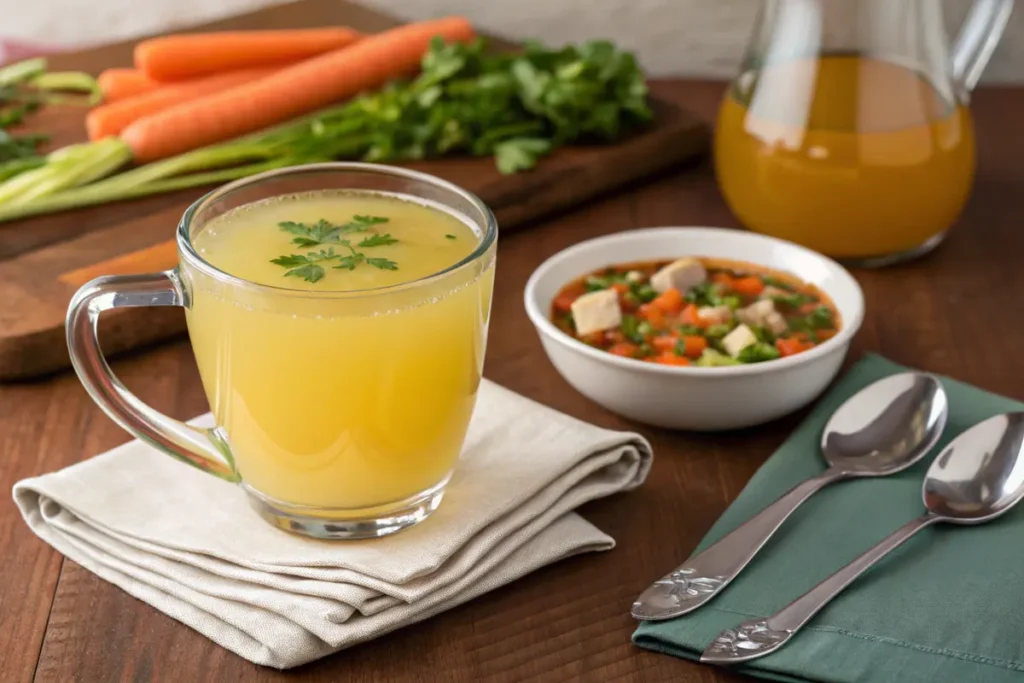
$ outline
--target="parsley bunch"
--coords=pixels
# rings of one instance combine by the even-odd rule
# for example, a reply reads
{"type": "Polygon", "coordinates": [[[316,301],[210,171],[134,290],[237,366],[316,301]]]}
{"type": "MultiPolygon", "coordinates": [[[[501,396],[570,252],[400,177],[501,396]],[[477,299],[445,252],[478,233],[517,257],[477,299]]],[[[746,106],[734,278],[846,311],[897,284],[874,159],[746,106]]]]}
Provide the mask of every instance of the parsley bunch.
{"type": "Polygon", "coordinates": [[[400,83],[355,100],[352,116],[364,118],[369,138],[364,158],[373,161],[426,158],[459,152],[479,156],[494,155],[499,170],[506,175],[527,169],[558,146],[576,142],[612,142],[651,119],[644,76],[632,54],[618,49],[609,41],[594,41],[553,50],[529,42],[521,54],[487,54],[482,39],[468,45],[435,40],[423,59],[421,76],[409,83],[400,83]]]}

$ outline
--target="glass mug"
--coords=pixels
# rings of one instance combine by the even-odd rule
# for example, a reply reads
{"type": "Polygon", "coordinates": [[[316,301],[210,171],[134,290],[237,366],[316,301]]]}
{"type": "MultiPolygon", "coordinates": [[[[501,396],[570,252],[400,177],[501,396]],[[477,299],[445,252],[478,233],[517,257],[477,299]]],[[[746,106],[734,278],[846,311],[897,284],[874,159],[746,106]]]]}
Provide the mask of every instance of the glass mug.
{"type": "Polygon", "coordinates": [[[257,512],[281,529],[319,538],[363,538],[387,535],[423,520],[439,505],[465,438],[481,375],[489,319],[497,236],[496,218],[476,196],[447,182],[416,171],[374,164],[330,163],[275,170],[230,184],[205,196],[186,210],[176,232],[179,266],[169,271],[146,275],[101,277],[83,286],[70,301],[66,336],[73,365],[88,393],[116,423],[143,441],[191,465],[243,487],[257,512]],[[246,282],[205,262],[192,241],[217,216],[248,203],[287,194],[334,189],[385,193],[413,199],[452,213],[474,228],[480,243],[466,259],[429,276],[402,284],[359,291],[302,291],[246,282]],[[136,306],[184,306],[191,342],[216,426],[208,430],[178,422],[148,407],[126,389],[112,373],[99,348],[96,330],[101,311],[136,306]]]}
{"type": "Polygon", "coordinates": [[[1013,0],[976,0],[956,42],[948,44],[942,2],[935,0],[764,0],[740,70],[719,110],[714,143],[715,165],[721,192],[734,215],[751,230],[786,239],[855,265],[880,266],[921,255],[938,245],[965,205],[974,180],[975,144],[968,99],[1000,38],[1012,10],[1013,0]]]}

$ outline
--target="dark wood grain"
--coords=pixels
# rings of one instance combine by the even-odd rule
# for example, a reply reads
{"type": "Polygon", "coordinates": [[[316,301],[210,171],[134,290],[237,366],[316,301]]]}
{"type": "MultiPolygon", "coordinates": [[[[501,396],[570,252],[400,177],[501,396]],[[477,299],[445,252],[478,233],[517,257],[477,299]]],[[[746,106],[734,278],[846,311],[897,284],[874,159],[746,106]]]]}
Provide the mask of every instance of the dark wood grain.
{"type": "MultiPolygon", "coordinates": [[[[800,419],[800,414],[760,428],[715,435],[676,433],[631,424],[599,408],[571,390],[548,364],[521,307],[521,292],[527,276],[544,258],[581,239],[618,230],[657,225],[736,225],[719,198],[710,169],[704,166],[660,179],[502,239],[486,374],[491,379],[572,415],[607,427],[638,429],[652,440],[657,455],[650,479],[640,491],[586,505],[582,514],[618,540],[616,550],[561,562],[433,619],[287,673],[258,668],[67,561],[30,534],[9,499],[0,505],[0,681],[353,681],[418,681],[461,682],[578,681],[701,682],[741,681],[741,677],[634,648],[628,641],[633,625],[627,610],[634,596],[652,580],[684,559],[757,468],[800,419]]],[[[867,296],[867,318],[850,354],[853,360],[866,350],[1024,400],[1024,357],[1016,350],[1024,336],[1024,319],[1014,314],[1024,291],[1024,272],[1018,264],[1024,241],[1016,206],[1024,191],[1018,160],[1024,157],[1024,89],[990,89],[977,93],[974,104],[979,146],[979,171],[973,199],[946,244],[928,258],[895,269],[856,272],[867,296]]],[[[0,487],[7,491],[20,478],[52,471],[128,440],[90,400],[72,375],[63,374],[44,381],[0,386],[0,487]]],[[[143,400],[177,418],[191,417],[207,408],[188,343],[178,342],[116,361],[113,369],[143,400]]],[[[675,87],[690,109],[711,120],[722,85],[682,81],[675,87]]]]}

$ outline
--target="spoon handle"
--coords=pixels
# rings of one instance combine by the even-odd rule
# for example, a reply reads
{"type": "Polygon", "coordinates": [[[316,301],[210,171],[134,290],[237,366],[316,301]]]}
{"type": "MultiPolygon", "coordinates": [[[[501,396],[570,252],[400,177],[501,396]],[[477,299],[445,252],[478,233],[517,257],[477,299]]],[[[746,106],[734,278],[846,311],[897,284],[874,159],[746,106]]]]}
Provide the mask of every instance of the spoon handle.
{"type": "Polygon", "coordinates": [[[939,516],[928,513],[904,525],[772,616],[748,620],[719,634],[701,656],[701,663],[729,664],[747,661],[758,658],[780,649],[798,630],[853,581],[890,552],[901,545],[922,529],[941,520],[939,516]]]}
{"type": "Polygon", "coordinates": [[[711,599],[727,586],[729,582],[739,574],[787,518],[809,497],[826,485],[849,475],[840,470],[832,468],[801,483],[714,544],[650,586],[633,604],[631,612],[634,618],[642,620],[664,620],[680,616],[696,609],[711,599]]]}

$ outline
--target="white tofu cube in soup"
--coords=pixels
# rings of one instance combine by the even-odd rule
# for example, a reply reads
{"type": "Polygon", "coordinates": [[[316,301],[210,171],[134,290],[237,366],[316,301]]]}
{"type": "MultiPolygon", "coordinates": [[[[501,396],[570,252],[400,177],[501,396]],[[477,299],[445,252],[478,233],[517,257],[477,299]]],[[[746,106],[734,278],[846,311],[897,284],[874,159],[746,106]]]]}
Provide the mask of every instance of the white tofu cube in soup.
{"type": "Polygon", "coordinates": [[[775,308],[774,302],[769,299],[763,299],[737,311],[737,318],[745,324],[765,328],[777,335],[786,331],[788,326],[784,318],[775,308]]]}
{"type": "Polygon", "coordinates": [[[622,315],[617,292],[613,289],[606,289],[582,295],[572,303],[571,310],[577,334],[583,336],[596,332],[620,327],[622,320],[622,315]]]}
{"type": "Polygon", "coordinates": [[[749,327],[745,324],[741,324],[722,339],[722,347],[733,357],[737,357],[742,350],[757,342],[757,338],[749,327]]]}
{"type": "Polygon", "coordinates": [[[705,325],[718,325],[725,324],[731,321],[732,317],[732,310],[727,306],[710,306],[702,307],[697,310],[697,316],[705,325]]]}
{"type": "Polygon", "coordinates": [[[650,284],[653,289],[660,293],[672,288],[674,288],[685,294],[692,287],[702,283],[706,280],[707,274],[705,268],[697,259],[687,257],[675,261],[658,270],[650,279],[650,284]]]}

